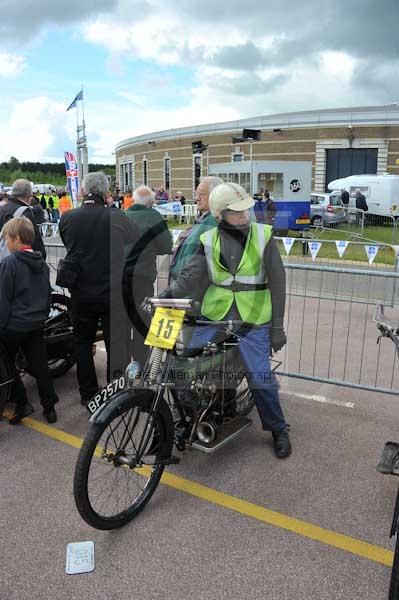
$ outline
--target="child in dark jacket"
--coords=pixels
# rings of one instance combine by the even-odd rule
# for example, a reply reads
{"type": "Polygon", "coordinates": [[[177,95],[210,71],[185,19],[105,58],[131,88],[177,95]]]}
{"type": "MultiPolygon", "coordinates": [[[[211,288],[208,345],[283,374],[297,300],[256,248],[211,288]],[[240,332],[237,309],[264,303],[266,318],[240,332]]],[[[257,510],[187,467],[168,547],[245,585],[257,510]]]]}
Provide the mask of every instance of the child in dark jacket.
{"type": "Polygon", "coordinates": [[[31,247],[35,236],[35,230],[30,220],[24,217],[10,219],[4,226],[1,233],[11,254],[0,262],[0,341],[9,356],[13,371],[13,380],[11,398],[16,405],[15,415],[8,421],[14,425],[33,412],[33,407],[28,401],[25,388],[14,362],[19,348],[23,351],[32,373],[36,379],[44,416],[50,424],[57,421],[54,405],[58,400],[50,374],[43,332],[44,323],[48,316],[50,304],[50,293],[49,270],[40,252],[34,252],[31,247]]]}

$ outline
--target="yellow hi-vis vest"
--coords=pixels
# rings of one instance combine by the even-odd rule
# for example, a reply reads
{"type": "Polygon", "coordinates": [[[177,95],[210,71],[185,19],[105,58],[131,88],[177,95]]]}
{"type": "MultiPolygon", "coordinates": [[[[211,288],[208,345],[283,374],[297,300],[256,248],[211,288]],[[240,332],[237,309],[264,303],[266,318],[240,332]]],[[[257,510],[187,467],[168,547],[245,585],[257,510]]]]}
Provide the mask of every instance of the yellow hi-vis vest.
{"type": "Polygon", "coordinates": [[[241,320],[247,323],[259,325],[269,322],[272,317],[272,307],[270,291],[267,287],[267,278],[264,270],[263,259],[264,251],[272,235],[272,227],[268,225],[253,223],[250,228],[243,253],[235,275],[233,275],[221,264],[220,239],[218,228],[214,228],[201,234],[200,240],[203,245],[208,269],[208,274],[212,284],[208,289],[203,299],[201,313],[210,320],[223,320],[235,301],[241,320]]]}

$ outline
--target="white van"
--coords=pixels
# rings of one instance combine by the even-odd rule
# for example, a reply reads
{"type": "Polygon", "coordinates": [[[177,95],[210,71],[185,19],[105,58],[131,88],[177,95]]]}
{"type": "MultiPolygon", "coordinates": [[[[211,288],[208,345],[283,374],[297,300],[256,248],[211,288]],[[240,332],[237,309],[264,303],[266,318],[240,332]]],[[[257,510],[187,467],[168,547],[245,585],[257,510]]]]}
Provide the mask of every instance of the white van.
{"type": "Polygon", "coordinates": [[[349,207],[355,207],[355,193],[358,188],[364,194],[368,207],[368,214],[383,216],[399,215],[399,175],[394,175],[385,173],[382,175],[355,175],[332,181],[328,184],[328,189],[332,191],[345,189],[350,193],[349,207]]]}
{"type": "Polygon", "coordinates": [[[45,194],[49,194],[53,193],[54,189],[55,189],[53,185],[49,184],[33,184],[32,182],[32,192],[35,193],[45,194]]]}

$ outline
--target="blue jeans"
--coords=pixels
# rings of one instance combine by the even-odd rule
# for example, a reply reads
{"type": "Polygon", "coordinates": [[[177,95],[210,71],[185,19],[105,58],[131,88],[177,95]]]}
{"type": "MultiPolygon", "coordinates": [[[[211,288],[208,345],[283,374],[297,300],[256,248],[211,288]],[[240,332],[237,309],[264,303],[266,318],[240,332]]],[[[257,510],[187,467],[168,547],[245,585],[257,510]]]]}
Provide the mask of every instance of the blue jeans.
{"type": "MultiPolygon", "coordinates": [[[[240,342],[239,349],[242,362],[245,369],[245,375],[255,400],[259,416],[264,430],[279,432],[287,426],[281,407],[278,392],[278,386],[270,366],[270,337],[268,324],[256,328],[240,327],[237,332],[237,336],[240,342]]],[[[202,347],[213,340],[221,329],[213,324],[208,326],[199,326],[195,328],[188,346],[190,348],[202,347]]],[[[226,315],[225,320],[231,318],[226,315]]]]}

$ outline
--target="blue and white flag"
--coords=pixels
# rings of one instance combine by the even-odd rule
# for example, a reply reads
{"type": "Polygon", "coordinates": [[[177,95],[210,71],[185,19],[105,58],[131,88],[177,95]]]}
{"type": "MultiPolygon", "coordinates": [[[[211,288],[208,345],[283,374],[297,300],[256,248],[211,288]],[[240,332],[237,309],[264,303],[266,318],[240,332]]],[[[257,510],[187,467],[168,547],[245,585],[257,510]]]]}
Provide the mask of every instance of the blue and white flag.
{"type": "Polygon", "coordinates": [[[70,105],[67,109],[66,111],[68,112],[71,108],[74,108],[79,100],[83,100],[83,90],[81,90],[76,96],[72,103],[70,105]]]}
{"type": "Polygon", "coordinates": [[[371,265],[376,257],[380,247],[375,245],[366,245],[364,246],[367,256],[369,265],[371,265]]]}
{"type": "Polygon", "coordinates": [[[313,241],[308,243],[309,247],[313,262],[315,260],[321,247],[322,247],[322,243],[320,242],[313,241]]]}
{"type": "Polygon", "coordinates": [[[338,253],[340,258],[342,258],[348,246],[349,242],[349,241],[340,240],[336,240],[336,245],[338,253]]]}

